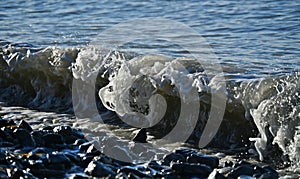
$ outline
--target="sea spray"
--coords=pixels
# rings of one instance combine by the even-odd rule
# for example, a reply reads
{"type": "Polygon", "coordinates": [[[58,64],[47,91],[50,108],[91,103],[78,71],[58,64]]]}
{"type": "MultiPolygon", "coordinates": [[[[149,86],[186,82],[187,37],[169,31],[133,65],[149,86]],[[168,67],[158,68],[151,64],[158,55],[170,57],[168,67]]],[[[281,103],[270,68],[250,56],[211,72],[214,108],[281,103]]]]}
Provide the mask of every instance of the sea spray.
{"type": "Polygon", "coordinates": [[[260,155],[260,159],[263,160],[263,152],[267,146],[267,142],[271,143],[274,145],[278,145],[285,155],[288,155],[291,161],[296,164],[299,164],[299,155],[300,157],[299,148],[299,141],[300,111],[300,84],[299,73],[294,74],[274,79],[265,79],[265,81],[269,81],[269,83],[263,81],[262,79],[261,83],[269,84],[269,91],[264,93],[258,93],[257,95],[262,101],[255,107],[251,109],[251,114],[261,135],[260,138],[251,138],[251,140],[256,141],[255,145],[260,155]],[[267,133],[270,133],[272,138],[267,137],[267,133]]]}

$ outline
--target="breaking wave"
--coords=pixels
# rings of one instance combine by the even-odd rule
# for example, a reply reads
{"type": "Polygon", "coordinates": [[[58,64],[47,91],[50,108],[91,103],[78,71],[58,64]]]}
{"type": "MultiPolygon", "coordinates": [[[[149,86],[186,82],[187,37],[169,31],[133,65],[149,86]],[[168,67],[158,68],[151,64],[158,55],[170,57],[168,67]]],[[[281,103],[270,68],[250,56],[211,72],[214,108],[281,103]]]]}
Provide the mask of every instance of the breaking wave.
{"type": "MultiPolygon", "coordinates": [[[[224,73],[217,75],[209,74],[205,69],[213,69],[213,64],[206,63],[202,64],[191,58],[174,58],[158,55],[141,55],[106,49],[101,49],[89,46],[68,48],[55,47],[37,48],[28,44],[12,44],[1,40],[0,57],[0,67],[1,71],[0,82],[0,100],[9,104],[26,106],[34,109],[73,113],[78,106],[72,104],[72,84],[73,80],[80,81],[87,87],[91,86],[96,97],[96,101],[99,112],[105,122],[110,123],[118,121],[117,125],[124,125],[136,127],[147,127],[148,132],[157,139],[169,133],[176,124],[179,117],[182,104],[181,98],[191,105],[189,111],[192,115],[195,108],[199,109],[198,119],[192,127],[193,132],[186,142],[194,144],[200,139],[208,119],[212,105],[211,98],[212,94],[217,94],[221,100],[226,100],[226,108],[222,123],[216,135],[208,146],[223,149],[232,149],[246,146],[247,150],[255,147],[260,160],[271,160],[275,154],[279,161],[291,162],[295,165],[300,163],[300,72],[294,72],[244,80],[236,80],[232,78],[234,72],[242,70],[229,68],[224,64],[224,73]],[[222,88],[218,79],[222,75],[226,80],[226,87],[222,88]],[[188,97],[193,87],[197,90],[197,96],[188,97]],[[114,111],[116,115],[112,118],[104,115],[108,111],[114,111]],[[91,83],[92,79],[97,79],[96,84],[91,83]],[[199,106],[191,106],[198,102],[199,106]],[[126,123],[121,120],[125,119],[126,123]]],[[[89,111],[88,96],[83,94],[80,99],[76,99],[82,113],[89,111]]]]}

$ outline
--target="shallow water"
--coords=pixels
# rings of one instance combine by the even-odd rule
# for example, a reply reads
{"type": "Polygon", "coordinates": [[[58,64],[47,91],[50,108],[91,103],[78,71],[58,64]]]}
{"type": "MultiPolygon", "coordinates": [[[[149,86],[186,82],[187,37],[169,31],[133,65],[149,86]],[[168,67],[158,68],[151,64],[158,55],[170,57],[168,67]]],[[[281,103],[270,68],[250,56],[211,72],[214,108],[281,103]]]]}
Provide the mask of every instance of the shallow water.
{"type": "MultiPolygon", "coordinates": [[[[212,109],[224,111],[221,126],[214,126],[218,130],[209,146],[224,150],[243,147],[247,150],[255,148],[257,152],[252,153],[258,159],[274,164],[291,162],[292,168],[299,165],[300,143],[300,89],[299,78],[300,56],[299,52],[300,42],[300,6],[299,2],[273,1],[256,2],[206,1],[173,2],[169,1],[151,1],[141,2],[81,1],[64,2],[51,0],[46,2],[38,1],[9,1],[0,4],[0,19],[1,49],[0,68],[1,100],[9,105],[19,105],[43,111],[53,111],[54,116],[64,113],[75,113],[78,118],[87,116],[91,120],[100,120],[95,113],[100,112],[102,121],[127,129],[112,128],[122,137],[129,138],[133,128],[129,128],[119,118],[131,125],[148,126],[150,135],[155,139],[165,136],[176,124],[176,119],[180,117],[180,112],[187,103],[187,123],[182,123],[185,127],[190,126],[195,131],[185,130],[187,134],[192,133],[192,137],[184,139],[190,143],[197,144],[202,135],[206,134],[205,127],[212,109]],[[201,59],[200,64],[193,54],[201,54],[203,51],[189,51],[165,39],[179,39],[191,47],[198,36],[183,32],[173,31],[162,38],[153,38],[139,39],[122,45],[116,51],[108,44],[100,44],[103,48],[93,45],[101,40],[100,34],[120,23],[127,22],[134,18],[150,18],[160,17],[182,23],[189,26],[205,39],[205,45],[209,45],[222,68],[221,72],[210,59],[201,59]],[[91,106],[90,101],[96,97],[96,106],[91,106]],[[151,120],[163,118],[162,122],[151,120]],[[166,105],[166,115],[162,116],[166,105]],[[193,121],[196,115],[199,121],[193,121]],[[80,86],[76,88],[74,81],[80,86]]],[[[129,23],[128,29],[133,31],[137,29],[143,32],[151,32],[154,22],[145,22],[139,24],[129,23]]],[[[119,36],[111,36],[109,40],[116,40],[129,31],[119,31],[119,36]]],[[[165,27],[160,27],[153,32],[163,31],[165,27]]],[[[82,128],[90,128],[86,125],[82,128]]]]}
{"type": "MultiPolygon", "coordinates": [[[[238,2],[226,1],[191,1],[187,2],[181,1],[177,2],[167,1],[146,1],[142,2],[134,1],[129,2],[117,1],[103,1],[99,2],[94,0],[82,2],[78,1],[66,2],[68,1],[62,1],[51,0],[46,2],[42,1],[7,1],[0,5],[1,15],[1,26],[0,28],[1,38],[13,42],[18,42],[29,43],[38,46],[47,46],[51,45],[66,46],[86,45],[101,32],[114,25],[133,18],[154,17],[162,17],[181,22],[191,27],[204,37],[224,63],[229,63],[239,67],[244,67],[248,73],[254,74],[277,73],[284,72],[299,71],[299,44],[300,46],[299,23],[300,5],[298,1],[289,2],[283,1],[238,2]]],[[[142,54],[144,50],[156,48],[172,56],[182,56],[186,55],[184,52],[173,49],[169,44],[147,43],[147,45],[138,43],[137,47],[142,54]]]]}

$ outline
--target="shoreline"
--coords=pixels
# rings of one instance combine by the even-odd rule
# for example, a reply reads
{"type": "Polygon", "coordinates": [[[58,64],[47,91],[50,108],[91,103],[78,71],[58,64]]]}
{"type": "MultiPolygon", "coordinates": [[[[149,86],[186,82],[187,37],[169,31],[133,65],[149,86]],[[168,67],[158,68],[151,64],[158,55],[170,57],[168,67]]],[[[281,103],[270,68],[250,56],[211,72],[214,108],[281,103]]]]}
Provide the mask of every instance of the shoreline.
{"type": "Polygon", "coordinates": [[[2,107],[0,115],[7,119],[1,119],[1,130],[10,135],[16,135],[14,142],[9,142],[2,137],[2,141],[1,146],[7,148],[8,152],[4,155],[12,160],[18,160],[22,165],[11,165],[7,159],[1,161],[9,163],[1,168],[6,168],[6,172],[10,171],[11,176],[16,175],[46,177],[50,177],[56,173],[58,178],[63,177],[73,178],[80,177],[99,177],[103,175],[103,170],[105,170],[106,174],[112,178],[121,176],[125,178],[129,176],[149,177],[153,177],[157,178],[165,176],[173,177],[177,176],[198,176],[202,175],[206,177],[216,175],[220,177],[224,176],[234,178],[238,175],[249,175],[253,171],[252,175],[257,177],[265,171],[264,176],[270,176],[274,178],[283,177],[286,175],[279,174],[271,167],[255,160],[243,159],[243,157],[235,158],[236,156],[232,156],[212,151],[202,153],[200,150],[183,147],[159,159],[154,160],[142,164],[136,165],[115,161],[115,163],[110,163],[115,160],[106,156],[102,153],[89,141],[85,138],[85,134],[65,123],[66,121],[58,121],[59,117],[70,117],[70,115],[63,116],[62,114],[52,115],[56,113],[41,112],[29,110],[21,107],[2,107]],[[49,118],[48,124],[43,120],[42,125],[33,120],[22,120],[22,111],[28,114],[43,113],[45,118],[49,118]],[[26,172],[26,167],[30,168],[33,161],[41,160],[44,166],[40,173],[34,169],[28,170],[33,172],[26,172]],[[52,166],[51,161],[64,164],[65,169],[61,170],[52,166]],[[31,140],[32,137],[36,144],[28,147],[28,143],[23,142],[31,140]],[[46,137],[50,142],[44,143],[39,140],[44,138],[50,134],[51,138],[46,137]],[[203,162],[199,157],[195,159],[194,155],[203,157],[208,160],[203,162]],[[20,142],[18,139],[18,133],[23,134],[20,142]],[[44,133],[38,139],[36,133],[44,133]],[[83,159],[90,155],[89,162],[83,159]],[[207,173],[199,173],[199,168],[207,173]],[[84,166],[78,165],[82,162],[86,162],[84,166]],[[49,124],[51,117],[54,124],[49,124]],[[70,139],[70,134],[77,137],[70,139]],[[108,163],[103,163],[103,156],[106,162],[111,161],[108,163]],[[27,138],[23,133],[30,134],[27,138]],[[139,168],[142,166],[148,166],[143,169],[139,168]],[[53,159],[48,159],[54,154],[53,159]],[[60,138],[55,141],[55,137],[60,138]],[[156,167],[158,169],[151,171],[156,167]],[[106,168],[113,166],[111,169],[106,168]]]}

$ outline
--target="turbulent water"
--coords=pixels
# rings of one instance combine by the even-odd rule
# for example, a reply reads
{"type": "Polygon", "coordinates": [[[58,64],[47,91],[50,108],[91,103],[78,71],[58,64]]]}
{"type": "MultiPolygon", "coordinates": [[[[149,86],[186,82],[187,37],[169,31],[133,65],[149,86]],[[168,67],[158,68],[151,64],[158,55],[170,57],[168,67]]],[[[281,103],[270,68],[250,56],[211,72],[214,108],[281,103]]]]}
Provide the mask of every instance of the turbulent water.
{"type": "MultiPolygon", "coordinates": [[[[48,1],[42,4],[34,1],[25,2],[0,4],[2,14],[0,32],[2,37],[0,52],[0,101],[10,105],[18,105],[42,111],[51,111],[57,113],[69,113],[92,120],[100,120],[95,116],[99,113],[103,122],[125,130],[133,127],[146,128],[153,141],[169,134],[184,115],[185,121],[182,125],[187,128],[179,135],[192,134],[182,140],[196,147],[202,135],[208,135],[205,129],[211,120],[209,117],[213,109],[220,112],[222,119],[219,126],[215,120],[216,133],[207,147],[219,150],[230,150],[239,149],[261,160],[280,166],[291,166],[292,170],[300,166],[300,90],[299,27],[300,5],[295,2],[268,1],[257,3],[250,2],[236,3],[227,1],[209,2],[175,2],[164,1],[159,4],[155,2],[143,2],[120,3],[90,1],[85,4],[48,1]],[[150,17],[159,16],[182,22],[192,27],[205,38],[216,54],[222,67],[222,73],[217,73],[216,64],[202,58],[201,63],[188,52],[169,42],[155,39],[139,40],[126,44],[118,50],[94,46],[90,43],[101,31],[132,17],[150,17]]],[[[192,41],[194,37],[182,36],[188,41],[192,41]]],[[[182,136],[177,136],[179,142],[182,136]]]]}

